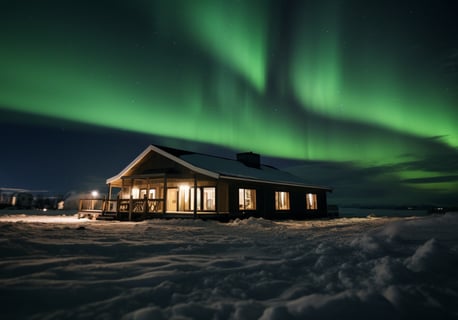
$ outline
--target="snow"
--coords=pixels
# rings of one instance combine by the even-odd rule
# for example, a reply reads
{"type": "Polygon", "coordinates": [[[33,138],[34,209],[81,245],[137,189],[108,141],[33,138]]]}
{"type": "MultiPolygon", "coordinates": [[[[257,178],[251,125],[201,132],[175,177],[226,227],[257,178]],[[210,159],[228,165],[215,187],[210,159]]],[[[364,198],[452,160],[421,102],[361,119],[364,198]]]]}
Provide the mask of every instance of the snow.
{"type": "Polygon", "coordinates": [[[271,221],[253,218],[226,223],[196,220],[153,220],[135,223],[80,219],[73,213],[53,215],[49,212],[37,214],[8,213],[0,216],[0,294],[2,298],[0,319],[305,319],[333,319],[337,318],[368,319],[458,319],[458,231],[458,213],[431,216],[344,218],[329,220],[301,221],[271,221]]]}
{"type": "Polygon", "coordinates": [[[283,184],[281,183],[303,186],[307,186],[311,188],[328,189],[328,187],[320,186],[313,186],[308,183],[299,177],[273,167],[261,164],[259,168],[250,167],[237,160],[228,159],[224,158],[201,154],[191,153],[193,154],[185,154],[180,156],[179,158],[199,168],[202,168],[211,172],[215,172],[224,176],[233,177],[244,179],[253,179],[263,181],[268,181],[283,184]]]}

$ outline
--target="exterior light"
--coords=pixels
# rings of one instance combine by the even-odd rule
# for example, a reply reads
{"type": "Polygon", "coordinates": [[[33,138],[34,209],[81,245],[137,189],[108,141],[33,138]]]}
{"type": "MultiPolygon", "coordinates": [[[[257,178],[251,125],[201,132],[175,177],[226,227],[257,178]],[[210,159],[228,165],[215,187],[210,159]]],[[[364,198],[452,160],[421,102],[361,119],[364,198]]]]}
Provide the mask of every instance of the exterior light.
{"type": "Polygon", "coordinates": [[[98,191],[95,190],[91,192],[92,197],[95,198],[99,195],[98,191]]]}

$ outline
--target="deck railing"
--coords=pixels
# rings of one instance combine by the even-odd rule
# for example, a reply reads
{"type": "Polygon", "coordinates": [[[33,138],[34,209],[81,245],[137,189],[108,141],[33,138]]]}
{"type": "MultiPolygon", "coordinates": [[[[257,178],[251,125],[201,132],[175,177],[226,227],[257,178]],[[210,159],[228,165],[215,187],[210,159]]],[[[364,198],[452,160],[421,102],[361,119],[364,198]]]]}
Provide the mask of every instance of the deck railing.
{"type": "Polygon", "coordinates": [[[162,213],[164,206],[164,199],[131,199],[119,199],[114,200],[100,199],[80,199],[79,210],[81,212],[90,212],[111,213],[162,213]]]}
{"type": "Polygon", "coordinates": [[[123,212],[144,213],[163,213],[163,207],[164,199],[119,199],[118,202],[118,208],[117,212],[123,212]]]}
{"type": "Polygon", "coordinates": [[[80,199],[79,210],[79,211],[96,212],[102,212],[104,207],[104,199],[80,199]]]}

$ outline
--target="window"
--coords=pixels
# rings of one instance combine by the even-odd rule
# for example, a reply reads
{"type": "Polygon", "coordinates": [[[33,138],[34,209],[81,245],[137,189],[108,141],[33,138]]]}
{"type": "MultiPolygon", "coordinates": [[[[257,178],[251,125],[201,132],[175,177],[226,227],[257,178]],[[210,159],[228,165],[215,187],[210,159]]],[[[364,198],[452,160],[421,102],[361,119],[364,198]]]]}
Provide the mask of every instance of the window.
{"type": "MultiPolygon", "coordinates": [[[[149,199],[153,199],[155,198],[156,190],[154,189],[150,189],[148,190],[145,188],[141,188],[139,192],[139,199],[144,199],[147,194],[147,190],[148,191],[148,197],[149,199]]],[[[139,190],[134,188],[132,192],[133,194],[133,198],[135,198],[134,194],[134,190],[139,190]]]]}
{"type": "MultiPolygon", "coordinates": [[[[194,211],[194,202],[195,198],[194,194],[195,190],[194,187],[191,187],[187,185],[180,185],[178,189],[178,210],[181,211],[194,211]]],[[[198,187],[197,192],[197,206],[196,210],[200,210],[200,190],[198,187]]]]}
{"type": "Polygon", "coordinates": [[[133,199],[139,199],[140,194],[140,190],[137,188],[132,188],[132,192],[131,194],[133,199]]]}
{"type": "Polygon", "coordinates": [[[256,190],[254,189],[246,189],[240,188],[239,191],[239,210],[256,210],[256,190]]]}
{"type": "Polygon", "coordinates": [[[191,199],[195,198],[190,193],[191,188],[187,185],[180,185],[178,189],[178,211],[188,211],[192,210],[191,205],[191,199]]]}
{"type": "Polygon", "coordinates": [[[203,210],[206,211],[215,211],[216,209],[215,202],[215,188],[213,187],[207,187],[203,188],[204,201],[203,203],[204,207],[203,210]]]}
{"type": "Polygon", "coordinates": [[[197,189],[188,185],[181,185],[176,188],[168,188],[167,197],[167,211],[180,211],[193,212],[195,207],[195,211],[216,211],[216,187],[197,187],[197,189]],[[195,194],[195,190],[197,190],[197,194],[195,194]],[[196,209],[195,206],[195,201],[196,203],[196,209]]]}
{"type": "Polygon", "coordinates": [[[275,209],[278,210],[290,210],[290,201],[289,192],[278,191],[276,192],[275,193],[275,209]]]}
{"type": "Polygon", "coordinates": [[[309,210],[316,210],[318,209],[317,200],[317,196],[316,194],[308,193],[306,195],[306,209],[309,210]]]}
{"type": "MultiPolygon", "coordinates": [[[[196,198],[197,202],[197,206],[196,210],[199,211],[201,210],[201,189],[199,188],[197,188],[197,196],[196,198]]],[[[191,202],[191,207],[188,209],[190,210],[194,210],[194,188],[193,186],[190,190],[191,192],[190,196],[191,202]]]]}

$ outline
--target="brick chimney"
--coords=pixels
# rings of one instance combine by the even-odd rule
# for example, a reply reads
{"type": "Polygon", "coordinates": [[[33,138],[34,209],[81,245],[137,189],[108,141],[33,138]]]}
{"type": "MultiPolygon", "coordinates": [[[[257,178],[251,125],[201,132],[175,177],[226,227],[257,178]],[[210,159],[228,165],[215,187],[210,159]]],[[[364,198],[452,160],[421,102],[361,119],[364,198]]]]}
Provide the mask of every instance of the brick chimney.
{"type": "Polygon", "coordinates": [[[250,167],[256,168],[260,168],[260,155],[252,152],[246,152],[244,153],[238,153],[237,156],[237,161],[241,162],[247,166],[250,167]]]}

